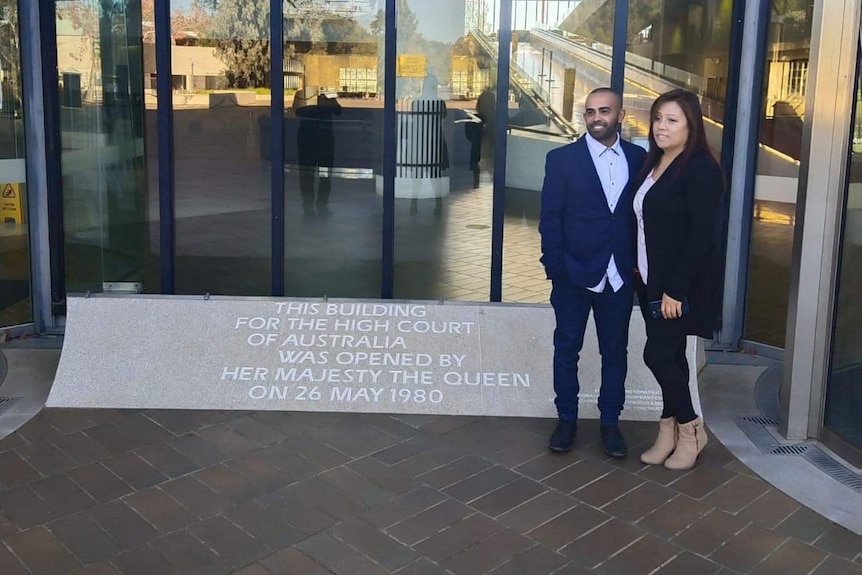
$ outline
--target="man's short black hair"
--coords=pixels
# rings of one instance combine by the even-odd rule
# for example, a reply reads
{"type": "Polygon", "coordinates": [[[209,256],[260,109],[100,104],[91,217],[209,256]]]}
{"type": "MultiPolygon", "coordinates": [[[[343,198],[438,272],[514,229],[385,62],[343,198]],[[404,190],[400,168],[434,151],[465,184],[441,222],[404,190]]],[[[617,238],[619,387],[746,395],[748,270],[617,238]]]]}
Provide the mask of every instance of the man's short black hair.
{"type": "Polygon", "coordinates": [[[591,91],[588,95],[588,97],[594,94],[605,93],[613,94],[616,98],[620,109],[622,109],[623,105],[623,97],[621,93],[614,89],[609,87],[600,87],[591,91]]]}

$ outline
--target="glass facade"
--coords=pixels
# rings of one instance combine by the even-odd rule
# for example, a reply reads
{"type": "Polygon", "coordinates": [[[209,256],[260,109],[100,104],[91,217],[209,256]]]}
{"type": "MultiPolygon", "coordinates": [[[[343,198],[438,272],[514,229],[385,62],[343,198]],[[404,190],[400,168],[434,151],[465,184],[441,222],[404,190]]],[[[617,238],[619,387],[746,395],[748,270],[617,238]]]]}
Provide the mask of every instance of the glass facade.
{"type": "Polygon", "coordinates": [[[26,214],[26,180],[24,122],[18,14],[16,0],[0,0],[0,328],[32,322],[29,249],[29,235],[26,214]]]}
{"type": "Polygon", "coordinates": [[[57,0],[56,8],[57,49],[63,214],[65,283],[67,292],[106,291],[119,282],[138,285],[133,289],[155,288],[146,271],[154,262],[150,256],[146,166],[144,155],[144,106],[141,1],[103,2],[95,0],[57,0]]]}
{"type": "Polygon", "coordinates": [[[754,193],[754,205],[749,258],[749,280],[744,332],[744,337],[749,340],[781,348],[785,345],[792,249],[796,218],[796,204],[805,114],[808,63],[811,41],[813,1],[809,0],[772,0],[767,43],[757,164],[754,193]]]}
{"type": "Polygon", "coordinates": [[[862,281],[859,272],[862,267],[862,78],[857,77],[856,82],[854,120],[848,169],[848,184],[842,236],[835,315],[835,324],[830,375],[827,389],[824,426],[862,453],[862,350],[862,304],[859,297],[862,281]]]}

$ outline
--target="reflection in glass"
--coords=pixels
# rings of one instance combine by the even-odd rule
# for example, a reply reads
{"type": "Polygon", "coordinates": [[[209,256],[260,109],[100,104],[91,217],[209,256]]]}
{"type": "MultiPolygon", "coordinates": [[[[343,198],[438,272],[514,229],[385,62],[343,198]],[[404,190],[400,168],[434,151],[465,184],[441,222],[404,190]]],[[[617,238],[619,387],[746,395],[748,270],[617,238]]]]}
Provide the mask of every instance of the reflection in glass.
{"type": "MultiPolygon", "coordinates": [[[[271,291],[271,202],[269,156],[270,70],[269,33],[270,29],[269,0],[219,0],[219,2],[174,2],[171,10],[173,111],[175,151],[176,287],[178,293],[196,294],[263,295],[271,291]]],[[[147,70],[153,77],[156,70],[147,70]]]]}
{"type": "MultiPolygon", "coordinates": [[[[322,1],[285,3],[285,146],[285,287],[287,296],[381,297],[382,203],[375,193],[374,174],[382,171],[384,11],[375,11],[374,2],[360,1],[337,2],[322,1]]],[[[265,121],[263,140],[268,141],[268,125],[265,121]]]]}
{"type": "Polygon", "coordinates": [[[26,218],[26,174],[24,156],[24,115],[22,105],[22,94],[17,4],[15,0],[0,0],[0,328],[32,321],[30,293],[29,234],[26,218]]]}
{"type": "Polygon", "coordinates": [[[516,0],[513,6],[513,26],[516,31],[513,38],[510,118],[507,144],[506,193],[503,276],[503,301],[548,302],[551,286],[539,261],[541,252],[538,225],[545,156],[551,149],[565,145],[586,131],[583,120],[584,104],[588,93],[596,88],[610,85],[614,3],[569,2],[549,3],[516,0]]]}
{"type": "Polygon", "coordinates": [[[645,138],[649,130],[649,108],[659,94],[681,87],[695,92],[700,98],[709,143],[716,155],[720,153],[722,137],[728,73],[733,0],[723,0],[707,3],[697,1],[663,2],[656,0],[630,0],[626,60],[626,84],[627,132],[631,138],[645,138]]]}
{"type": "Polygon", "coordinates": [[[811,33],[811,2],[807,0],[773,0],[768,44],[766,50],[767,67],[764,77],[763,109],[760,130],[749,267],[749,281],[744,334],[745,339],[784,348],[788,302],[789,283],[803,127],[811,33]]]}
{"type": "Polygon", "coordinates": [[[851,157],[848,181],[848,193],[843,228],[835,318],[835,330],[833,342],[831,372],[826,398],[825,425],[840,437],[862,451],[862,357],[862,305],[859,295],[862,290],[862,276],[859,272],[862,267],[862,78],[856,78],[855,121],[851,137],[851,157]]]}
{"type": "MultiPolygon", "coordinates": [[[[466,4],[461,0],[443,0],[431,3],[421,0],[398,0],[396,100],[398,139],[396,157],[395,202],[395,297],[410,299],[448,299],[488,301],[490,285],[493,145],[495,124],[497,47],[494,23],[498,12],[493,1],[477,0],[466,4]]],[[[382,178],[377,178],[378,193],[382,192],[382,178]]]]}
{"type": "Polygon", "coordinates": [[[66,286],[68,292],[102,291],[104,282],[133,282],[147,289],[157,289],[157,280],[145,270],[154,267],[150,256],[146,172],[144,160],[142,21],[142,1],[56,0],[58,78],[60,97],[61,164],[66,286]]]}

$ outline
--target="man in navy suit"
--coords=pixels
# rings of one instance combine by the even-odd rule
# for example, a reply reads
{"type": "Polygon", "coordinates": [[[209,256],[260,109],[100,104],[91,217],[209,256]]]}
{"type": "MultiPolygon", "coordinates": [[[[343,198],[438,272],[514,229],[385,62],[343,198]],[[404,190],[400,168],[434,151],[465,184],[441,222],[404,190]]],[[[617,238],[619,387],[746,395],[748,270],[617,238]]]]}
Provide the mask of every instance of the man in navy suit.
{"type": "Polygon", "coordinates": [[[547,153],[541,204],[540,230],[543,263],[547,276],[552,282],[551,303],[555,312],[553,373],[558,422],[549,442],[549,450],[566,453],[576,438],[579,394],[578,361],[589,315],[592,309],[602,359],[600,392],[598,402],[602,442],[607,455],[624,458],[628,447],[617,423],[624,404],[629,322],[633,307],[635,258],[633,228],[632,190],[627,189],[627,184],[641,168],[646,151],[619,138],[618,128],[625,116],[621,95],[609,88],[597,88],[586,99],[584,118],[588,133],[575,142],[547,153]]]}

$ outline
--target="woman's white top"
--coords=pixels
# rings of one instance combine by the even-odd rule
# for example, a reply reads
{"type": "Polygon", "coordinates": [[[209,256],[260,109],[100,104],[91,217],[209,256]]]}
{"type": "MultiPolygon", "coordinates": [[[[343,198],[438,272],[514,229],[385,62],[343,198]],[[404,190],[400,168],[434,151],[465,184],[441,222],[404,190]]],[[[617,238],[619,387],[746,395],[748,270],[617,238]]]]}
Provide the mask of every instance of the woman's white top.
{"type": "Polygon", "coordinates": [[[643,210],[643,204],[646,195],[655,182],[653,178],[653,174],[651,171],[636,193],[634,198],[633,205],[638,225],[637,234],[637,266],[643,283],[646,284],[648,280],[648,266],[646,246],[646,241],[644,229],[643,210]]]}

